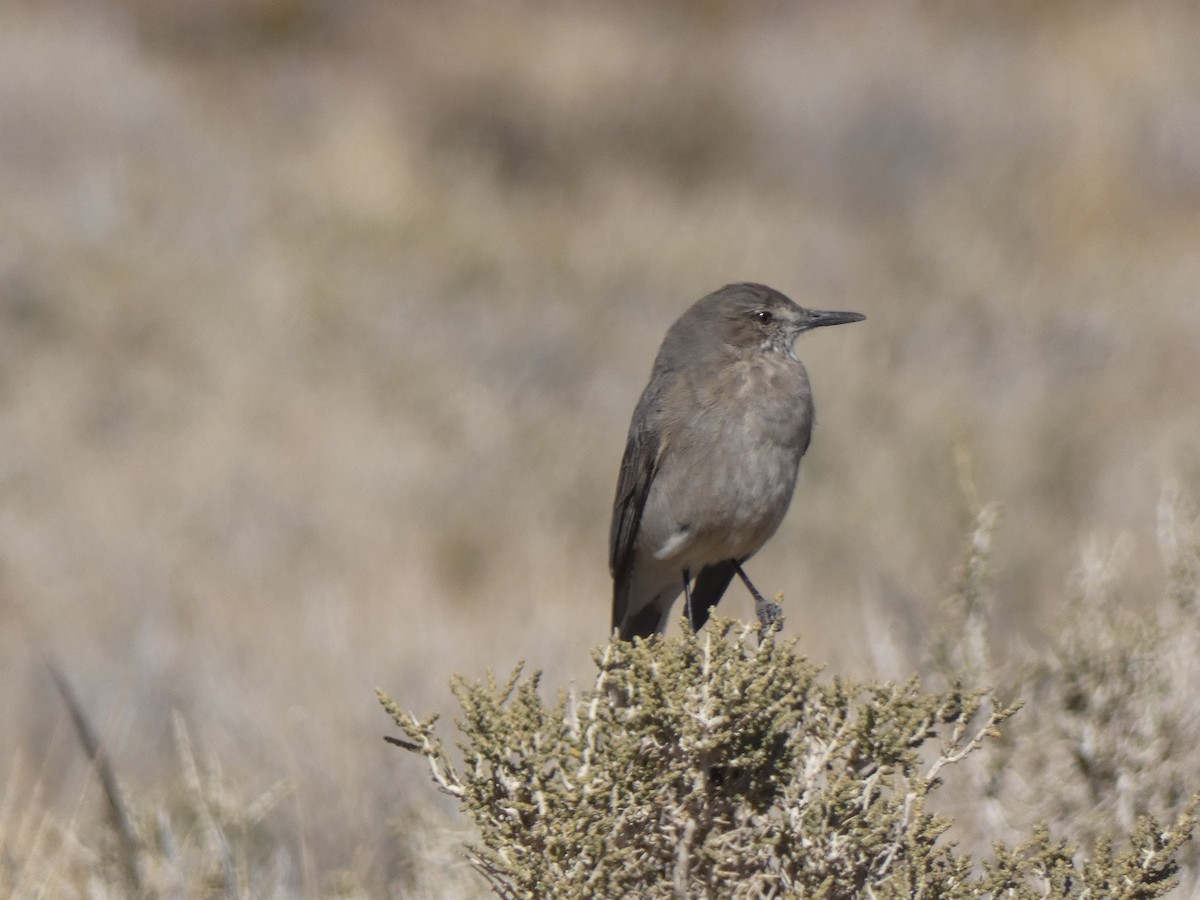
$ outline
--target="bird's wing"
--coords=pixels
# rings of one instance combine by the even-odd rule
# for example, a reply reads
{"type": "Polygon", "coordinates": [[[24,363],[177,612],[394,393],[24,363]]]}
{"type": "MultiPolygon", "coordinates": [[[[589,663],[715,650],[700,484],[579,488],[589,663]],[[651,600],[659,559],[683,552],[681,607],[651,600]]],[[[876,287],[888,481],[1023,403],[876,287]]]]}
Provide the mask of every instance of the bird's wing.
{"type": "Polygon", "coordinates": [[[630,433],[622,461],[614,503],[610,534],[610,570],[614,579],[613,628],[619,627],[626,614],[634,557],[634,549],[647,499],[662,456],[663,445],[655,429],[647,428],[630,433]]]}

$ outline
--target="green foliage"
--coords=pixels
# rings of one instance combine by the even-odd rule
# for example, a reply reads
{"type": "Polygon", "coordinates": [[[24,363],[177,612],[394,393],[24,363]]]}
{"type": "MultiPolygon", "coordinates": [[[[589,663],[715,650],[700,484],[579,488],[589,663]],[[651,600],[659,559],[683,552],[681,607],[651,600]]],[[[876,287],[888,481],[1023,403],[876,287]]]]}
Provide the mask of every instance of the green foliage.
{"type": "Polygon", "coordinates": [[[454,680],[454,690],[463,710],[460,767],[435,735],[434,720],[420,721],[381,693],[380,700],[406,737],[395,742],[428,759],[435,782],[475,821],[480,839],[467,847],[472,862],[500,897],[874,897],[1103,896],[1155,897],[1173,886],[1176,852],[1193,830],[1190,810],[1167,830],[1145,818],[1118,855],[1102,842],[1087,861],[1042,829],[1011,850],[997,843],[994,860],[977,872],[974,860],[942,837],[951,822],[926,810],[926,798],[941,785],[945,770],[981,748],[1020,705],[1002,705],[984,691],[925,692],[915,680],[902,685],[829,679],[773,635],[755,647],[749,627],[717,619],[706,632],[630,644],[614,640],[595,655],[598,674],[593,690],[579,694],[560,690],[552,704],[541,699],[538,675],[523,677],[520,665],[506,682],[454,680]]]}

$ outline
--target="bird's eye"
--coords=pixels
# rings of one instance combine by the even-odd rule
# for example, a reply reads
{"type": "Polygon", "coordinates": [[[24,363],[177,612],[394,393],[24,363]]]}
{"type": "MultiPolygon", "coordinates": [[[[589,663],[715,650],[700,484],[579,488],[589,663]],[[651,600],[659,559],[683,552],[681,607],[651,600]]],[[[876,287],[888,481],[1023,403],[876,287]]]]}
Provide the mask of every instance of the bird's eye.
{"type": "Polygon", "coordinates": [[[752,318],[761,323],[765,324],[771,322],[773,319],[773,314],[767,310],[758,310],[752,313],[752,318]]]}

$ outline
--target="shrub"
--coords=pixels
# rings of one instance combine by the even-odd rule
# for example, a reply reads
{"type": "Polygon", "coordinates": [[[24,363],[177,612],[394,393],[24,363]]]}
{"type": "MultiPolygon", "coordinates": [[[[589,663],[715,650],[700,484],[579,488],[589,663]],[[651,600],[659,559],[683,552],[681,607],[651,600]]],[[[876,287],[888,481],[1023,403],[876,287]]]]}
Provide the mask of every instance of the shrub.
{"type": "MultiPolygon", "coordinates": [[[[996,517],[992,508],[978,510],[976,527],[955,594],[957,628],[946,637],[930,668],[935,682],[969,670],[990,683],[1009,683],[1011,692],[1027,699],[1029,707],[1005,729],[1004,738],[966,767],[975,787],[972,798],[959,790],[952,807],[963,819],[974,818],[976,830],[1012,833],[1044,821],[1061,836],[1087,845],[1106,842],[1113,834],[1133,831],[1143,817],[1165,818],[1174,814],[1197,788],[1200,769],[1200,725],[1195,688],[1200,681],[1200,519],[1195,508],[1168,494],[1159,505],[1159,541],[1165,565],[1161,585],[1130,585],[1119,577],[1125,567],[1121,542],[1108,553],[1090,547],[1084,554],[1058,626],[1035,656],[1004,667],[991,663],[1001,642],[992,638],[988,610],[993,607],[985,559],[996,517]],[[974,798],[984,798],[996,815],[981,814],[983,804],[974,798]]],[[[1197,847],[1192,843],[1177,858],[1190,873],[1191,896],[1199,896],[1197,847]]]]}
{"type": "Polygon", "coordinates": [[[997,842],[993,858],[980,865],[943,836],[952,821],[928,811],[926,801],[954,765],[979,750],[1018,709],[981,690],[925,691],[919,683],[861,683],[827,677],[773,633],[757,644],[753,627],[715,619],[704,633],[626,643],[614,640],[595,654],[598,676],[590,692],[559,691],[553,702],[542,700],[538,673],[525,678],[520,665],[505,682],[453,680],[459,704],[462,762],[457,765],[435,732],[436,718],[418,719],[381,693],[379,698],[405,737],[389,739],[426,759],[438,787],[455,799],[478,827],[478,840],[466,846],[468,857],[498,895],[506,898],[679,897],[1005,897],[1077,896],[1147,898],[1161,896],[1175,885],[1177,851],[1193,832],[1195,800],[1167,828],[1144,816],[1118,851],[1107,837],[1096,841],[1089,859],[1041,826],[1012,848],[997,842]]]}

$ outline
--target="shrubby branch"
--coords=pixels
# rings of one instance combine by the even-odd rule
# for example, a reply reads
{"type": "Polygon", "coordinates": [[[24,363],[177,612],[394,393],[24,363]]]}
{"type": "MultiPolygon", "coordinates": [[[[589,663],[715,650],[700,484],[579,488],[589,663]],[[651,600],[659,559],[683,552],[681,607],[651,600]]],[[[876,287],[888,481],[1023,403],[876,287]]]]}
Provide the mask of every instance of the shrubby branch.
{"type": "Polygon", "coordinates": [[[952,821],[927,811],[926,800],[955,765],[990,743],[1021,704],[1006,704],[982,690],[924,691],[919,683],[861,683],[827,677],[774,633],[757,643],[753,626],[715,619],[705,632],[630,644],[614,640],[595,653],[595,685],[582,693],[560,690],[553,701],[542,700],[538,673],[526,677],[519,665],[505,682],[455,679],[453,688],[461,707],[461,768],[454,767],[430,720],[418,720],[381,693],[381,701],[405,737],[402,746],[428,760],[434,781],[474,820],[480,837],[466,849],[470,860],[500,897],[876,897],[1109,896],[1156,897],[1174,885],[1177,851],[1193,830],[1192,806],[1165,829],[1147,817],[1129,837],[1127,851],[1113,855],[1111,843],[1098,842],[1088,859],[1041,828],[1011,849],[1000,842],[982,866],[944,837],[952,821]]]}

